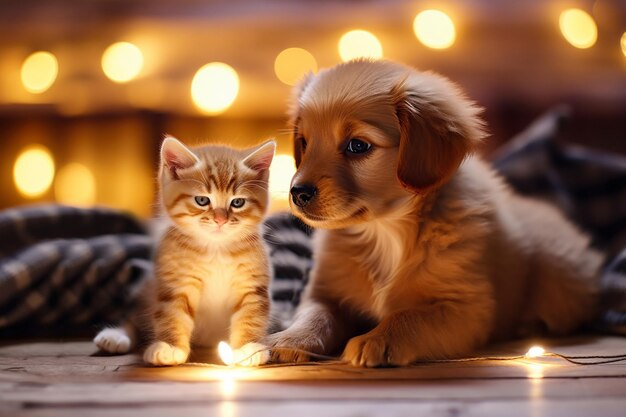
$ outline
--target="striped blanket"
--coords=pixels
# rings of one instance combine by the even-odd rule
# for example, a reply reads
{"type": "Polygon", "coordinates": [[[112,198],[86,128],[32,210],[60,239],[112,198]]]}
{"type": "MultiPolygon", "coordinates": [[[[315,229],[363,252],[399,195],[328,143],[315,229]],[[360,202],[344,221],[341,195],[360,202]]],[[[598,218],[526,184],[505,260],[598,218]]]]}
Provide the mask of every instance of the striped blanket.
{"type": "MultiPolygon", "coordinates": [[[[87,328],[118,322],[132,305],[143,281],[151,276],[152,265],[150,261],[154,241],[141,223],[127,214],[104,208],[84,209],[52,205],[8,209],[0,213],[0,336],[33,332],[45,328],[63,329],[72,326],[87,328]]],[[[592,236],[596,246],[609,254],[609,260],[602,275],[603,293],[603,310],[595,325],[601,331],[626,333],[626,159],[559,144],[556,140],[565,115],[560,109],[549,113],[512,141],[494,158],[494,165],[519,192],[551,201],[592,236]]],[[[274,271],[272,294],[277,313],[283,324],[289,323],[306,283],[312,264],[311,230],[288,213],[269,216],[264,225],[264,236],[270,248],[274,271]]]]}
{"type": "Polygon", "coordinates": [[[137,286],[150,268],[151,240],[140,223],[131,216],[107,209],[81,209],[69,207],[47,205],[5,210],[0,215],[0,329],[29,326],[38,328],[63,324],[81,324],[120,319],[133,297],[132,287],[137,286]]]}
{"type": "MultiPolygon", "coordinates": [[[[50,327],[56,330],[71,326],[93,327],[118,322],[131,307],[145,279],[150,279],[152,272],[151,257],[154,241],[143,225],[130,215],[105,208],[85,209],[54,205],[46,205],[10,209],[0,212],[0,335],[29,334],[27,329],[40,330],[50,327]]],[[[281,213],[269,217],[264,224],[263,235],[269,246],[274,271],[272,293],[276,314],[283,325],[288,324],[297,305],[312,263],[310,229],[288,213],[281,213]]]]}

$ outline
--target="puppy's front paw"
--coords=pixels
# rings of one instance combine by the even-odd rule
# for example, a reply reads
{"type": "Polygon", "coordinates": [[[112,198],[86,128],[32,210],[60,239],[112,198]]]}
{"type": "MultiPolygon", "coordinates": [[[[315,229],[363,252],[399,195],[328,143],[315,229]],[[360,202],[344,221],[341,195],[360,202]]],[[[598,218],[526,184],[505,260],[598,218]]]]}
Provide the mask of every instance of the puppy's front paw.
{"type": "Polygon", "coordinates": [[[409,352],[403,352],[401,347],[398,343],[394,343],[384,335],[370,334],[366,334],[350,339],[342,355],[342,359],[349,362],[354,366],[369,367],[394,366],[403,366],[407,365],[412,361],[409,352]]]}
{"type": "Polygon", "coordinates": [[[287,331],[283,331],[266,337],[262,343],[271,348],[271,361],[278,363],[297,363],[308,362],[312,359],[307,352],[320,353],[321,345],[317,337],[287,331]]]}
{"type": "Polygon", "coordinates": [[[145,351],[143,357],[144,361],[150,364],[158,366],[165,366],[178,365],[186,361],[189,353],[184,350],[161,341],[157,341],[150,345],[145,351]]]}
{"type": "Polygon", "coordinates": [[[234,361],[237,365],[246,366],[259,366],[267,363],[270,359],[269,348],[259,343],[251,342],[234,351],[234,361]]]}

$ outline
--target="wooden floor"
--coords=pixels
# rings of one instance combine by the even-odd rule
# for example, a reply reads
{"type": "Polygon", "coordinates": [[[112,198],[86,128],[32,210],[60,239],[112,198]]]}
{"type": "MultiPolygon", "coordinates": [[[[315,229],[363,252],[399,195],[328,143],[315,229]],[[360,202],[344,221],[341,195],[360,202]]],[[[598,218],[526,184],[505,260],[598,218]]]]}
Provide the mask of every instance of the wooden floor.
{"type": "MultiPolygon", "coordinates": [[[[589,366],[574,365],[557,358],[526,359],[418,365],[410,368],[362,370],[339,364],[316,364],[305,366],[272,366],[252,369],[232,368],[201,363],[208,356],[200,354],[193,358],[199,362],[173,368],[150,368],[142,366],[137,355],[97,356],[92,343],[85,341],[65,342],[22,342],[0,346],[0,416],[122,416],[133,415],[186,417],[193,416],[293,416],[297,417],[434,415],[439,416],[565,416],[626,416],[626,362],[589,366]]],[[[568,355],[607,355],[626,354],[626,338],[581,338],[556,341],[543,341],[542,345],[550,351],[568,355]]],[[[528,349],[530,341],[496,347],[485,355],[521,355],[528,349]]]]}

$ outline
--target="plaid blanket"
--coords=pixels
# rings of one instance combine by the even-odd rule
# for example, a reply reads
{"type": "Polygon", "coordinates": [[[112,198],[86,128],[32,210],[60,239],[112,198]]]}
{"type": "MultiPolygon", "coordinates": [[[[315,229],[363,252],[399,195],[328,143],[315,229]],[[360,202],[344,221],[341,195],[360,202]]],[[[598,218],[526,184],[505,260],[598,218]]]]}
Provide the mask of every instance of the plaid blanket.
{"type": "MultiPolygon", "coordinates": [[[[65,328],[72,324],[90,328],[120,320],[133,303],[144,279],[152,274],[150,259],[154,242],[142,224],[127,214],[108,209],[83,209],[52,205],[10,209],[0,212],[0,335],[11,335],[11,329],[30,329],[65,328]]],[[[603,296],[603,312],[596,322],[598,330],[626,334],[626,184],[626,159],[559,144],[557,140],[567,113],[560,109],[550,112],[513,140],[495,156],[494,165],[520,193],[549,200],[593,236],[595,245],[611,255],[602,276],[603,296]]],[[[286,212],[267,218],[263,234],[269,246],[274,270],[272,296],[276,310],[283,324],[288,324],[298,303],[312,265],[311,230],[286,212]]]]}

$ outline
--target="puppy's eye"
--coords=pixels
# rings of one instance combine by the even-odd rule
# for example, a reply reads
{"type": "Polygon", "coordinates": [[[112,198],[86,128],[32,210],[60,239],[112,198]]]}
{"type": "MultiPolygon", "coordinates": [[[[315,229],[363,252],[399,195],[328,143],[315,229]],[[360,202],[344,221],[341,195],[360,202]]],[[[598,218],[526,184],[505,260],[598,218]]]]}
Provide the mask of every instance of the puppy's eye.
{"type": "Polygon", "coordinates": [[[359,139],[352,139],[348,142],[347,149],[346,147],[347,152],[355,154],[361,154],[366,152],[370,150],[372,145],[366,142],[359,139]]]}
{"type": "Polygon", "coordinates": [[[200,206],[207,206],[210,202],[210,201],[209,197],[203,196],[195,196],[194,201],[195,199],[196,204],[197,204],[200,206]]]}
{"type": "Polygon", "coordinates": [[[245,203],[245,199],[241,198],[236,198],[231,201],[231,206],[235,208],[242,208],[245,203]]]}
{"type": "Polygon", "coordinates": [[[302,138],[299,138],[300,144],[300,148],[302,153],[304,153],[306,149],[307,145],[307,141],[306,140],[304,137],[300,137],[302,138]]]}

